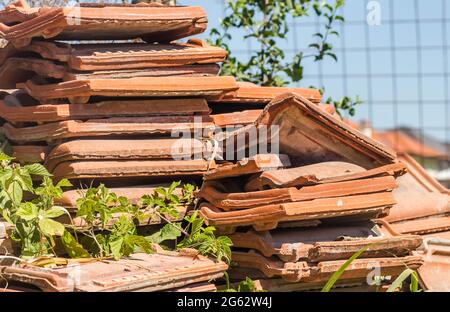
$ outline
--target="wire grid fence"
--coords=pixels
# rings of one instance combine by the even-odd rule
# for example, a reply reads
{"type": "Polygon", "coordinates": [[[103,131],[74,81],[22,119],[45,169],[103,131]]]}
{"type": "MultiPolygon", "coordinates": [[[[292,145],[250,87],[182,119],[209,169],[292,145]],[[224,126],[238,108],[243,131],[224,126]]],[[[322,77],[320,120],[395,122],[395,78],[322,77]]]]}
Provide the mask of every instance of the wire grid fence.
{"type": "MultiPolygon", "coordinates": [[[[310,86],[325,87],[326,95],[336,99],[346,96],[360,96],[365,103],[357,107],[356,120],[367,121],[377,130],[385,130],[403,127],[413,128],[419,139],[424,143],[437,146],[450,156],[450,110],[449,93],[450,85],[449,76],[450,66],[448,49],[450,30],[450,3],[446,0],[376,0],[381,10],[381,26],[370,26],[367,21],[369,0],[348,0],[341,13],[347,21],[337,26],[340,36],[332,42],[338,58],[338,63],[331,59],[321,62],[306,61],[304,80],[293,85],[306,87],[310,86]]],[[[308,44],[313,41],[312,34],[323,29],[323,21],[313,16],[289,21],[290,33],[287,41],[279,43],[286,53],[286,58],[292,57],[300,51],[307,51],[308,44]]],[[[225,0],[179,0],[178,4],[195,5],[202,5],[207,9],[209,16],[209,28],[219,27],[219,21],[226,13],[225,0]]],[[[248,58],[256,46],[252,40],[247,40],[243,44],[240,33],[233,33],[237,40],[233,40],[231,46],[233,54],[243,59],[248,58]]]]}

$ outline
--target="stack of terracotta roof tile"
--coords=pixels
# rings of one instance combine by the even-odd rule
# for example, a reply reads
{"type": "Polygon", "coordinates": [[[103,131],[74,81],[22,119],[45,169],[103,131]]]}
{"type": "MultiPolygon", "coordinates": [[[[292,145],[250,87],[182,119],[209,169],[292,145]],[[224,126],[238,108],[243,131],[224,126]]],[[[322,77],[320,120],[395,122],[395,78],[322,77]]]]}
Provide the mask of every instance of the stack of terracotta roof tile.
{"type": "Polygon", "coordinates": [[[199,177],[208,168],[205,159],[190,160],[192,155],[202,151],[201,140],[170,138],[172,134],[200,130],[199,139],[214,127],[206,99],[214,99],[238,88],[233,77],[218,77],[219,63],[225,59],[227,53],[222,49],[209,46],[201,40],[193,39],[186,43],[172,41],[203,32],[207,23],[206,13],[199,7],[167,7],[156,5],[118,5],[84,4],[75,8],[29,8],[24,1],[17,1],[0,12],[1,36],[10,43],[0,51],[0,88],[4,89],[0,99],[0,115],[5,121],[1,130],[12,144],[12,151],[17,160],[24,162],[44,162],[56,179],[65,178],[77,180],[93,179],[106,181],[144,178],[173,179],[183,177],[199,177]]]}
{"type": "MultiPolygon", "coordinates": [[[[168,7],[142,4],[138,5],[116,5],[86,4],[73,8],[31,8],[22,0],[13,3],[0,12],[0,36],[10,42],[0,52],[0,116],[3,120],[1,130],[11,144],[13,156],[22,163],[42,162],[57,180],[68,177],[77,187],[79,182],[86,185],[96,182],[105,182],[117,196],[126,196],[134,204],[144,195],[153,194],[155,186],[148,184],[156,179],[160,188],[166,182],[182,179],[199,179],[212,163],[200,157],[193,160],[193,154],[202,154],[203,146],[201,140],[214,126],[207,100],[219,98],[228,92],[234,92],[238,87],[233,77],[218,77],[219,64],[227,55],[223,49],[212,47],[197,38],[184,43],[175,41],[204,31],[207,24],[206,14],[201,7],[168,7]],[[193,139],[190,135],[194,130],[200,133],[193,139]],[[190,134],[180,139],[179,134],[190,134]]],[[[70,265],[52,269],[44,269],[31,266],[6,266],[0,268],[1,273],[11,285],[25,283],[43,291],[160,290],[213,290],[210,280],[222,276],[227,267],[224,263],[216,262],[193,255],[161,254],[135,256],[118,262],[94,262],[75,267],[83,276],[74,283],[69,277],[73,269],[70,265]]],[[[65,206],[71,212],[76,213],[76,200],[84,193],[78,189],[66,192],[58,204],[65,206]]],[[[8,230],[2,227],[0,233],[1,254],[14,252],[8,230]]],[[[179,206],[179,216],[171,221],[181,221],[190,207],[179,206]]],[[[154,217],[142,221],[142,225],[161,224],[163,220],[154,217]]],[[[84,227],[83,221],[75,218],[74,226],[84,227]]]]}
{"type": "Polygon", "coordinates": [[[244,138],[246,154],[250,152],[253,145],[260,147],[261,142],[252,142],[249,138],[253,132],[261,133],[271,126],[277,126],[276,135],[269,136],[266,143],[270,146],[278,144],[280,154],[259,154],[231,163],[223,164],[205,174],[203,186],[197,196],[204,201],[200,205],[202,214],[208,223],[223,233],[229,234],[234,243],[233,260],[237,266],[231,270],[231,277],[237,280],[248,275],[256,279],[263,279],[262,283],[271,290],[299,290],[320,288],[342,264],[356,252],[369,244],[373,244],[346,272],[340,282],[346,285],[366,285],[366,278],[375,265],[390,282],[404,270],[405,266],[415,269],[422,264],[421,257],[411,255],[422,243],[420,236],[395,234],[370,221],[387,215],[396,202],[392,192],[397,186],[396,180],[406,172],[405,165],[398,162],[394,153],[389,149],[347,126],[340,120],[298,94],[286,93],[272,100],[254,122],[235,131],[216,136],[216,141],[229,144],[244,138]]]}

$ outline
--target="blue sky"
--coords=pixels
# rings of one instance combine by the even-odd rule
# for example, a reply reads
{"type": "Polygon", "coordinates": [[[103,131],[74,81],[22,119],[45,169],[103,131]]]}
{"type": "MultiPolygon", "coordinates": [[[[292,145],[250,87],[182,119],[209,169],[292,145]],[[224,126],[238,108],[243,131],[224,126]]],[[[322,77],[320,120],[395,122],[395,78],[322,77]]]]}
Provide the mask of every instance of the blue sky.
{"type": "MultiPolygon", "coordinates": [[[[337,63],[330,59],[320,64],[311,62],[305,65],[305,78],[299,86],[324,85],[328,96],[339,98],[345,95],[353,96],[359,95],[365,103],[357,109],[356,120],[370,120],[376,128],[386,129],[398,126],[409,126],[423,129],[426,133],[446,141],[450,141],[449,77],[450,65],[448,46],[450,42],[450,2],[445,0],[379,0],[381,11],[381,26],[368,26],[365,22],[367,14],[367,0],[347,0],[343,13],[346,23],[337,27],[342,36],[333,41],[336,53],[339,59],[337,63]]],[[[288,41],[278,43],[285,49],[287,59],[292,58],[296,51],[305,49],[311,41],[311,35],[316,32],[317,26],[314,17],[297,22],[293,21],[288,41]]],[[[217,26],[223,14],[223,0],[179,0],[178,3],[186,5],[199,5],[205,8],[209,16],[209,29],[217,26]]],[[[243,33],[236,32],[232,43],[233,53],[245,59],[252,49],[252,43],[248,41],[243,43],[239,38],[243,33]]]]}

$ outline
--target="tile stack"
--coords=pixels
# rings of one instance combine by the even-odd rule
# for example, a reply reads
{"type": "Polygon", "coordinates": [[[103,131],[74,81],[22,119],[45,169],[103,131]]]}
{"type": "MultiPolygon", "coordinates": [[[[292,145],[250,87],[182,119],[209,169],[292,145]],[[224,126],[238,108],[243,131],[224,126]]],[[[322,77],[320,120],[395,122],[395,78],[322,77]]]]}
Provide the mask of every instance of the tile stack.
{"type": "Polygon", "coordinates": [[[348,258],[365,246],[372,244],[345,272],[339,281],[341,286],[358,286],[367,285],[367,278],[376,267],[379,271],[377,275],[385,276],[387,284],[404,271],[405,264],[413,270],[422,264],[422,258],[411,254],[423,243],[419,235],[401,235],[392,231],[377,219],[388,214],[390,208],[396,204],[392,191],[397,187],[396,179],[406,173],[405,165],[398,162],[392,151],[349,127],[341,121],[301,96],[289,93],[277,97],[268,104],[257,120],[247,126],[215,139],[227,145],[240,140],[246,140],[246,152],[250,152],[251,146],[262,144],[248,139],[255,132],[261,133],[269,127],[277,126],[276,136],[268,136],[268,145],[278,144],[280,154],[261,154],[229,164],[223,164],[205,174],[205,181],[197,196],[202,199],[201,212],[208,223],[230,236],[234,244],[233,259],[236,265],[231,271],[230,276],[238,281],[247,275],[258,280],[268,291],[320,289],[348,258]]]}
{"type": "MultiPolygon", "coordinates": [[[[135,5],[83,4],[76,8],[31,8],[19,0],[0,12],[1,36],[9,42],[0,52],[0,115],[5,121],[0,130],[11,143],[11,153],[22,163],[43,162],[56,179],[69,178],[77,186],[103,182],[117,194],[136,202],[142,195],[152,193],[155,186],[176,180],[205,181],[198,193],[200,211],[206,222],[231,237],[234,243],[232,278],[253,277],[265,289],[274,291],[320,289],[328,279],[352,254],[368,244],[372,244],[347,270],[339,282],[341,287],[362,287],[375,266],[377,276],[385,276],[387,284],[407,267],[415,269],[423,262],[422,256],[413,253],[421,243],[421,238],[413,233],[399,234],[385,221],[377,221],[398,205],[395,193],[397,181],[405,176],[406,169],[391,150],[353,129],[336,117],[333,106],[320,104],[322,95],[316,90],[299,88],[268,88],[235,81],[233,77],[220,77],[218,64],[226,58],[226,52],[196,39],[183,43],[173,41],[203,32],[208,24],[205,12],[199,7],[167,7],[144,4],[135,5]]],[[[134,255],[137,264],[127,275],[122,271],[128,260],[109,266],[96,262],[84,264],[83,270],[88,273],[78,285],[80,291],[121,290],[213,290],[214,286],[203,283],[222,275],[227,266],[188,254],[168,254],[160,250],[156,255],[134,255]],[[156,267],[155,276],[145,272],[156,267]],[[99,273],[109,271],[108,277],[99,273]]],[[[67,268],[51,270],[46,288],[39,283],[40,270],[5,266],[0,268],[0,275],[19,284],[25,271],[33,286],[43,290],[64,291],[72,289],[66,284],[67,268]]],[[[65,192],[60,204],[75,212],[79,189],[65,192]]],[[[0,237],[0,244],[9,243],[6,226],[0,237]]],[[[192,207],[180,207],[181,218],[192,207]]]]}
{"type": "Polygon", "coordinates": [[[67,178],[77,182],[99,181],[123,186],[140,181],[186,179],[198,179],[208,167],[205,159],[185,160],[202,151],[201,137],[215,127],[206,101],[238,88],[233,77],[217,77],[220,68],[217,63],[225,60],[226,52],[222,49],[209,46],[201,40],[193,39],[184,44],[173,41],[202,32],[206,29],[207,19],[204,10],[198,7],[167,7],[156,5],[118,5],[84,4],[76,8],[30,8],[21,0],[7,7],[0,15],[3,25],[2,36],[10,42],[0,53],[0,88],[4,89],[0,103],[0,116],[6,120],[1,131],[12,144],[12,153],[19,162],[43,162],[56,179],[67,178]],[[179,133],[191,132],[195,130],[201,130],[197,141],[190,137],[185,140],[178,140],[179,133]]]}
{"type": "MultiPolygon", "coordinates": [[[[24,1],[18,0],[0,12],[1,37],[9,42],[0,52],[0,116],[4,121],[0,130],[10,143],[12,155],[21,163],[43,162],[56,180],[67,178],[77,187],[103,182],[119,196],[127,196],[133,204],[143,195],[152,194],[157,180],[159,186],[178,180],[201,180],[202,175],[212,163],[202,158],[191,160],[193,154],[203,152],[202,137],[214,128],[207,101],[239,88],[233,77],[217,77],[220,68],[218,63],[225,59],[227,53],[223,49],[211,47],[201,40],[192,39],[185,43],[173,41],[203,32],[206,28],[208,18],[201,7],[167,7],[147,4],[125,5],[84,4],[74,8],[30,8],[24,1]],[[195,140],[191,136],[192,131],[200,132],[195,140]],[[186,138],[179,139],[178,135],[187,133],[186,138]]],[[[72,270],[70,266],[45,270],[48,280],[41,282],[42,270],[36,267],[0,266],[0,274],[13,286],[24,282],[22,276],[27,275],[26,284],[44,291],[64,291],[183,290],[212,290],[216,288],[209,281],[222,276],[227,267],[226,263],[213,261],[194,254],[170,253],[161,250],[151,255],[134,254],[131,258],[107,264],[94,261],[81,265],[82,276],[75,286],[69,277],[72,270]]],[[[76,213],[76,200],[83,192],[79,190],[72,190],[65,193],[59,203],[71,212],[76,213]]],[[[1,254],[12,252],[9,226],[1,222],[0,240],[1,254]]],[[[180,215],[172,220],[182,220],[190,207],[178,207],[180,215]]],[[[150,218],[144,225],[160,224],[163,220],[150,218]]],[[[74,219],[75,226],[83,226],[82,220],[74,219]]]]}

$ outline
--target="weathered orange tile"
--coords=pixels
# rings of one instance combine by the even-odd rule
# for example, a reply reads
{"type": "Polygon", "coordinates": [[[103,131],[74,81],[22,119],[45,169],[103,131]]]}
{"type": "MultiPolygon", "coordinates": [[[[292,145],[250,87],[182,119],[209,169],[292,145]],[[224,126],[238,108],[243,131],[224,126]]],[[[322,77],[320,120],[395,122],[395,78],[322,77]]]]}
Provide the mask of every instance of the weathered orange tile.
{"type": "Polygon", "coordinates": [[[267,170],[271,170],[290,166],[289,158],[285,155],[267,154],[259,154],[252,157],[241,160],[234,164],[227,164],[220,166],[216,169],[212,170],[205,174],[204,178],[206,181],[211,180],[216,180],[226,178],[235,177],[257,173],[267,170]]]}
{"type": "Polygon", "coordinates": [[[192,39],[185,43],[179,43],[175,42],[168,44],[150,44],[138,42],[132,43],[106,43],[76,44],[48,41],[33,40],[30,45],[17,49],[11,44],[0,51],[0,66],[10,57],[20,56],[31,52],[39,55],[44,59],[56,61],[64,63],[71,69],[81,71],[98,71],[139,69],[161,67],[177,67],[196,64],[197,65],[219,63],[225,60],[227,53],[224,49],[208,45],[205,41],[198,39],[192,39]]]}
{"type": "Polygon", "coordinates": [[[184,176],[200,176],[208,169],[208,162],[203,160],[190,160],[180,161],[160,160],[156,161],[150,160],[144,160],[140,161],[135,160],[131,161],[87,161],[65,162],[58,164],[53,171],[54,179],[58,180],[63,178],[72,179],[125,178],[136,177],[164,177],[171,176],[175,177],[184,176]]]}
{"type": "Polygon", "coordinates": [[[340,220],[367,220],[379,217],[385,216],[389,210],[396,202],[390,192],[383,192],[371,194],[319,199],[301,202],[296,202],[274,205],[263,206],[255,208],[234,211],[224,212],[210,204],[206,203],[201,204],[201,215],[204,217],[207,224],[212,225],[224,233],[231,233],[235,232],[237,227],[248,226],[252,226],[257,231],[271,230],[277,228],[278,223],[286,222],[335,219],[340,220]]]}
{"type": "Polygon", "coordinates": [[[71,81],[53,84],[39,84],[30,80],[22,84],[18,84],[18,88],[23,88],[32,96],[43,102],[47,100],[54,99],[68,98],[71,103],[78,104],[88,103],[90,96],[119,97],[204,97],[210,98],[219,97],[225,92],[237,89],[235,78],[228,76],[217,77],[150,77],[119,79],[103,79],[81,80],[71,81]]]}
{"type": "Polygon", "coordinates": [[[68,104],[63,102],[55,104],[43,104],[28,106],[26,104],[33,101],[21,95],[14,95],[14,92],[6,99],[0,100],[0,117],[12,123],[19,122],[51,122],[67,120],[84,120],[96,118],[119,117],[143,117],[147,116],[208,114],[210,110],[205,100],[200,98],[171,99],[155,100],[121,100],[103,101],[84,105],[76,104],[68,104]]]}
{"type": "Polygon", "coordinates": [[[53,170],[60,162],[73,161],[95,160],[99,161],[122,160],[152,160],[193,159],[195,155],[202,155],[203,148],[203,144],[200,140],[171,138],[167,139],[159,139],[125,139],[119,140],[115,139],[107,140],[75,140],[63,143],[58,145],[49,152],[46,158],[46,166],[49,170],[53,170]]]}
{"type": "Polygon", "coordinates": [[[93,292],[108,291],[112,292],[129,291],[158,291],[171,289],[201,282],[205,282],[223,276],[223,272],[228,268],[224,262],[217,262],[198,255],[191,255],[181,252],[160,252],[152,254],[135,254],[126,259],[117,261],[109,260],[98,261],[94,259],[90,261],[83,262],[76,268],[81,272],[79,281],[74,285],[72,278],[68,277],[73,270],[72,266],[61,266],[54,268],[43,268],[27,264],[15,266],[0,266],[2,277],[11,283],[15,282],[24,283],[46,292],[63,292],[72,291],[93,292]]]}
{"type": "Polygon", "coordinates": [[[201,7],[174,7],[147,5],[143,4],[133,5],[82,3],[78,6],[72,7],[44,7],[37,9],[31,9],[21,1],[17,1],[6,7],[0,14],[2,24],[1,31],[1,37],[19,47],[27,46],[33,37],[52,38],[59,40],[115,40],[141,38],[149,42],[167,42],[203,32],[207,25],[207,15],[201,7]]]}
{"type": "Polygon", "coordinates": [[[169,135],[174,131],[191,131],[195,129],[214,129],[214,124],[208,121],[208,116],[199,119],[204,121],[199,123],[194,116],[157,116],[153,117],[119,117],[104,119],[96,119],[84,121],[74,120],[64,121],[21,128],[15,127],[8,123],[4,124],[2,128],[8,139],[15,142],[26,142],[49,141],[72,138],[105,136],[148,135],[146,136],[169,135]]]}
{"type": "Polygon", "coordinates": [[[341,182],[303,187],[299,189],[295,188],[267,189],[261,191],[234,193],[230,193],[225,185],[215,182],[205,182],[200,190],[196,195],[199,199],[204,199],[216,207],[226,211],[246,209],[275,204],[294,202],[306,201],[323,198],[331,198],[343,196],[367,194],[394,190],[397,186],[394,177],[381,177],[377,178],[360,180],[356,183],[352,181],[341,182]]]}

